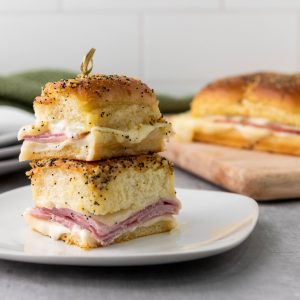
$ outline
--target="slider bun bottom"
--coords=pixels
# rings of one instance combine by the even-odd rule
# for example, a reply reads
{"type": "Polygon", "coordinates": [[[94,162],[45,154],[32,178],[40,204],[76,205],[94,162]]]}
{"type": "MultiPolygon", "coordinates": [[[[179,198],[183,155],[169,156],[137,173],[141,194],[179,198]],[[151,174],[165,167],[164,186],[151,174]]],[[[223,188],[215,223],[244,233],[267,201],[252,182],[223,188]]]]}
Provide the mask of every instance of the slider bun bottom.
{"type": "Polygon", "coordinates": [[[198,130],[194,133],[193,141],[196,141],[209,143],[222,145],[239,148],[268,152],[300,156],[300,136],[271,136],[265,137],[255,141],[244,136],[241,133],[234,129],[219,132],[209,133],[198,130]]]}
{"type": "MultiPolygon", "coordinates": [[[[113,244],[129,241],[137,238],[160,233],[167,232],[171,231],[174,227],[174,226],[173,222],[168,220],[160,221],[152,225],[145,227],[141,226],[134,230],[135,231],[125,233],[120,236],[116,239],[114,240],[113,244]]],[[[95,243],[85,244],[81,244],[79,239],[74,238],[74,237],[69,234],[65,234],[61,236],[60,240],[61,240],[70,245],[75,245],[87,250],[93,248],[102,247],[95,243]]]]}
{"type": "MultiPolygon", "coordinates": [[[[164,220],[160,220],[155,223],[148,226],[142,226],[138,227],[133,231],[124,233],[113,241],[113,244],[119,243],[135,239],[141,237],[170,231],[176,227],[176,221],[172,218],[168,218],[164,220]]],[[[59,240],[63,241],[69,245],[75,245],[87,250],[94,248],[101,247],[91,235],[89,236],[88,240],[84,241],[81,240],[78,235],[75,235],[70,233],[66,234],[66,233],[60,236],[59,240]]],[[[49,236],[45,226],[41,224],[46,221],[35,218],[31,216],[26,216],[25,218],[27,223],[31,226],[32,230],[44,235],[49,236]]]]}

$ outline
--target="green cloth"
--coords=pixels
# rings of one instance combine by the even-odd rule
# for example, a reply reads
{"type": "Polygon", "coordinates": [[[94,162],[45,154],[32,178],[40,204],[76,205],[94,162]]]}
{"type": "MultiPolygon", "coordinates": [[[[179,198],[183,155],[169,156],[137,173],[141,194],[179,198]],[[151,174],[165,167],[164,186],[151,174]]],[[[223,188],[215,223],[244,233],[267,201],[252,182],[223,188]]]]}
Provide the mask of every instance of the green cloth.
{"type": "MultiPolygon", "coordinates": [[[[40,95],[42,87],[45,83],[62,79],[74,78],[76,74],[72,72],[61,70],[37,70],[19,73],[8,76],[0,76],[0,105],[8,105],[18,107],[29,111],[33,111],[32,106],[33,101],[36,96],[40,95]]],[[[189,109],[189,105],[192,97],[175,98],[170,96],[158,94],[159,104],[162,113],[176,113],[185,111],[189,109]]]]}

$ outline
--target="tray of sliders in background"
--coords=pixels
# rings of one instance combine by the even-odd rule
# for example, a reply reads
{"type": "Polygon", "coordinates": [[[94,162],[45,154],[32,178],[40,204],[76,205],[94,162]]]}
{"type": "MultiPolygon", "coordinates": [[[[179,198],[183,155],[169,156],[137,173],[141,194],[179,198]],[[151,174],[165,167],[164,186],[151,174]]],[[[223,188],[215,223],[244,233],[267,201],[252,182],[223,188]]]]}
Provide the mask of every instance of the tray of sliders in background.
{"type": "Polygon", "coordinates": [[[191,111],[180,115],[170,117],[175,133],[167,145],[164,155],[171,160],[178,166],[220,186],[230,191],[244,194],[259,200],[274,200],[295,198],[300,197],[300,75],[288,75],[268,73],[253,74],[223,79],[209,84],[196,95],[191,106],[191,111]]]}

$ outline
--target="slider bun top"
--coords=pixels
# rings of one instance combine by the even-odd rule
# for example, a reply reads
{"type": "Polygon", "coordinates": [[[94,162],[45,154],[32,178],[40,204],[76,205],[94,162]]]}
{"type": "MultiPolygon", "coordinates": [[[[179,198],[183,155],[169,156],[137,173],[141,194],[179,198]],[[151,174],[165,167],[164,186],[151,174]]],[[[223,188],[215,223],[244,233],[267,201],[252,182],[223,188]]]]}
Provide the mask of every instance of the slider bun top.
{"type": "Polygon", "coordinates": [[[272,122],[295,126],[300,126],[300,74],[291,75],[267,72],[225,78],[211,83],[205,87],[194,97],[191,108],[193,117],[202,117],[210,115],[241,116],[253,118],[261,118],[266,119],[272,122]]]}
{"type": "Polygon", "coordinates": [[[72,123],[79,123],[87,130],[94,126],[102,126],[119,129],[124,129],[132,127],[138,124],[150,124],[161,121],[162,117],[158,107],[158,103],[154,91],[145,84],[139,80],[125,76],[96,74],[89,76],[79,76],[74,79],[64,80],[47,83],[43,89],[41,96],[37,97],[34,102],[34,109],[38,122],[54,122],[62,120],[72,123]]]}

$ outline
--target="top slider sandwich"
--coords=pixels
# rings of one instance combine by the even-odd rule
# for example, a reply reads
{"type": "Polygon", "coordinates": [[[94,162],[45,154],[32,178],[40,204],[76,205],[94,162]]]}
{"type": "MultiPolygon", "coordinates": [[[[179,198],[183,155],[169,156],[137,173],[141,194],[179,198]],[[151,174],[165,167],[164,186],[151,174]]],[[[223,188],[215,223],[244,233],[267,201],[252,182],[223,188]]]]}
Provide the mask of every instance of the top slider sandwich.
{"type": "Polygon", "coordinates": [[[200,141],[243,148],[296,155],[300,155],[300,75],[288,75],[272,73],[259,73],[222,79],[209,84],[196,95],[191,106],[191,112],[175,118],[173,123],[177,138],[181,140],[200,141]]]}
{"type": "Polygon", "coordinates": [[[163,140],[171,131],[170,124],[164,120],[160,112],[154,91],[139,80],[125,76],[96,74],[89,76],[78,76],[74,79],[60,81],[46,84],[40,96],[36,98],[33,104],[36,118],[35,124],[21,128],[18,135],[19,140],[24,140],[19,160],[35,160],[45,158],[64,158],[91,161],[114,157],[159,152],[163,150],[163,140]]]}

